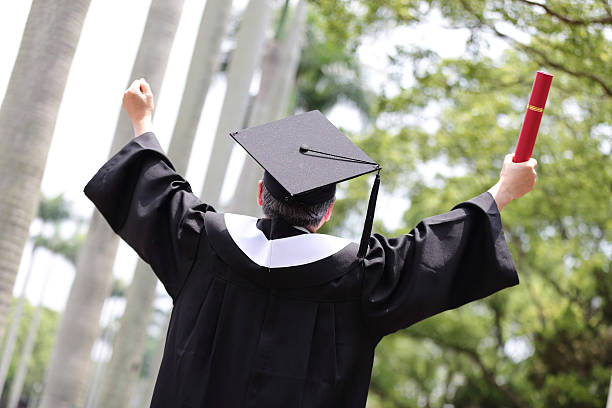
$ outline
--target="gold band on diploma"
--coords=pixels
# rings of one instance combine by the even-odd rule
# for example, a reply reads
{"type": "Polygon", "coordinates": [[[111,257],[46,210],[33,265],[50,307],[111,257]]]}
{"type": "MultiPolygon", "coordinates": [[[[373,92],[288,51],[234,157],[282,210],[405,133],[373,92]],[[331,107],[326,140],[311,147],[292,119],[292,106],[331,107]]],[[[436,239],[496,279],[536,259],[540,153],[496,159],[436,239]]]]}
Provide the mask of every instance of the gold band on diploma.
{"type": "Polygon", "coordinates": [[[542,113],[544,109],[539,107],[528,104],[527,108],[534,111],[542,113]]]}

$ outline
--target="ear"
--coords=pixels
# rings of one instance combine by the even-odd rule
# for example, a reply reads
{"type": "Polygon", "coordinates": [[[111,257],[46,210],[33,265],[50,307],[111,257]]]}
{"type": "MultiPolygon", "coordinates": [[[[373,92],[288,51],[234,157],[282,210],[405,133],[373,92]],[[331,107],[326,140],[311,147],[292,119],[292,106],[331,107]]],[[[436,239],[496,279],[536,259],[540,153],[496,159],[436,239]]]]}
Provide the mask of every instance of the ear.
{"type": "Polygon", "coordinates": [[[261,180],[259,180],[258,185],[257,198],[257,202],[259,206],[262,206],[263,204],[262,195],[263,181],[261,180]]]}
{"type": "Polygon", "coordinates": [[[333,209],[335,202],[335,200],[334,200],[327,211],[323,219],[325,222],[329,221],[329,220],[331,217],[333,209]]]}

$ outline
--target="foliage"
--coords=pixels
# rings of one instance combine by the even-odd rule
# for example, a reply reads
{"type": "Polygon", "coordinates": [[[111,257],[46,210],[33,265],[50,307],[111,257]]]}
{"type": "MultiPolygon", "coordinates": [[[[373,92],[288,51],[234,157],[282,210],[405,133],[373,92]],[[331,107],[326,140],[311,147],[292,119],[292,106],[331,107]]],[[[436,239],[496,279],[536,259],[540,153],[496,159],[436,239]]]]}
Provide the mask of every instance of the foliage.
{"type": "MultiPolygon", "coordinates": [[[[401,195],[411,204],[403,215],[403,224],[386,233],[407,233],[423,217],[448,210],[455,204],[487,190],[496,181],[503,157],[515,144],[536,69],[545,69],[555,75],[534,155],[539,160],[537,189],[504,209],[503,222],[507,240],[521,278],[521,284],[482,301],[439,315],[383,340],[377,351],[369,401],[371,407],[455,406],[460,407],[585,407],[604,406],[612,369],[612,221],[609,216],[612,187],[612,76],[610,72],[612,12],[607,1],[572,2],[556,0],[541,4],[526,0],[463,0],[455,2],[431,1],[407,2],[363,1],[354,16],[378,30],[418,24],[438,12],[451,27],[470,31],[465,55],[459,58],[443,58],[421,44],[399,46],[389,60],[394,76],[389,77],[399,91],[391,95],[379,94],[374,114],[377,119],[366,136],[357,138],[362,146],[383,164],[383,185],[388,195],[401,195]],[[493,48],[500,44],[507,44],[500,57],[491,57],[493,48]]],[[[368,189],[366,180],[352,183],[336,207],[336,230],[351,230],[357,219],[362,219],[368,189]]],[[[383,200],[379,200],[378,213],[389,212],[383,200]]]]}
{"type": "Polygon", "coordinates": [[[347,20],[346,24],[338,25],[339,21],[343,21],[342,16],[349,18],[334,2],[315,2],[308,15],[305,43],[302,52],[296,80],[295,106],[305,112],[316,109],[326,112],[339,102],[349,102],[366,118],[370,116],[372,95],[365,85],[360,63],[355,51],[357,44],[353,26],[347,20]]]}
{"type": "Polygon", "coordinates": [[[114,297],[119,298],[126,297],[127,292],[129,284],[125,280],[121,279],[114,279],[112,283],[110,297],[114,297]]]}
{"type": "MultiPolygon", "coordinates": [[[[78,251],[84,240],[84,234],[78,231],[66,238],[59,233],[62,224],[71,221],[81,221],[71,212],[71,204],[60,195],[50,198],[43,195],[40,200],[37,218],[43,225],[42,230],[31,237],[33,245],[32,262],[38,248],[44,248],[49,251],[68,260],[71,264],[75,266],[78,251]]],[[[22,395],[31,395],[35,384],[42,384],[46,365],[50,356],[55,334],[56,325],[58,321],[58,313],[50,309],[43,308],[40,323],[36,337],[33,351],[28,363],[28,369],[22,395]]],[[[11,364],[4,389],[8,390],[15,374],[23,346],[26,342],[26,338],[29,326],[33,318],[35,307],[25,300],[23,314],[19,323],[18,335],[11,364]]]]}
{"type": "Polygon", "coordinates": [[[39,235],[33,237],[33,242],[36,247],[43,247],[52,252],[63,257],[75,266],[76,263],[76,258],[79,250],[84,241],[85,237],[82,233],[78,233],[68,238],[64,238],[60,235],[57,232],[50,237],[39,235]]]}
{"type": "Polygon", "coordinates": [[[71,204],[64,198],[61,193],[55,197],[47,197],[43,195],[40,200],[37,217],[43,224],[43,230],[37,234],[31,237],[35,249],[42,247],[55,254],[62,256],[72,264],[75,265],[79,248],[83,244],[85,237],[84,233],[78,231],[68,238],[64,238],[60,233],[60,228],[63,223],[70,221],[83,222],[80,218],[72,213],[71,204]],[[52,230],[51,234],[47,233],[45,226],[50,226],[52,230]]]}
{"type": "MultiPolygon", "coordinates": [[[[23,390],[21,395],[33,395],[35,384],[42,384],[44,379],[46,365],[50,357],[55,336],[55,330],[59,321],[59,313],[47,308],[43,308],[38,332],[30,360],[28,366],[28,373],[26,377],[23,390]]],[[[8,373],[5,385],[5,394],[9,389],[16,372],[20,351],[25,343],[29,326],[35,312],[36,306],[31,305],[26,299],[23,314],[19,327],[15,351],[8,373]]],[[[18,299],[14,299],[13,306],[13,310],[18,299]]],[[[12,318],[11,314],[8,318],[12,318]]]]}
{"type": "Polygon", "coordinates": [[[66,201],[62,194],[52,197],[47,197],[43,195],[39,203],[39,207],[37,217],[44,222],[62,222],[72,217],[70,210],[70,203],[66,201]]]}

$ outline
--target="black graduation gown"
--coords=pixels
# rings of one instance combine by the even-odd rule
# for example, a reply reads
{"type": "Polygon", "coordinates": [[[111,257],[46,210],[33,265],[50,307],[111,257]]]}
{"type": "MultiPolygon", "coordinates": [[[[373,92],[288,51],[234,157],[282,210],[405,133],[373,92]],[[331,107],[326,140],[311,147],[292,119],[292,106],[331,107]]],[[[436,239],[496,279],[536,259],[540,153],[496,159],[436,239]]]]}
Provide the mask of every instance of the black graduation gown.
{"type": "Polygon", "coordinates": [[[358,244],[322,234],[308,234],[277,219],[258,221],[249,217],[217,213],[193,194],[188,183],[176,173],[151,132],[135,138],[105,164],[84,189],[113,229],[150,265],[174,301],[165,349],[151,407],[365,407],[375,348],[382,337],[445,310],[451,309],[519,282],[504,236],[498,210],[489,192],[458,205],[449,212],[422,220],[410,234],[390,239],[374,233],[370,240],[367,255],[362,262],[356,258],[358,244]]]}

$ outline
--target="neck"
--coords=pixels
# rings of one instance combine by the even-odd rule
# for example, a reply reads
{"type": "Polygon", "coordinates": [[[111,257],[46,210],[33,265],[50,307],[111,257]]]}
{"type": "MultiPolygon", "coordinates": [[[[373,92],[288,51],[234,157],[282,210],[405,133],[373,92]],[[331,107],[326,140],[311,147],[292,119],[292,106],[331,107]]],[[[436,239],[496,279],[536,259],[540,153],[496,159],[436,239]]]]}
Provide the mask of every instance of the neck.
{"type": "MultiPolygon", "coordinates": [[[[316,227],[312,226],[305,227],[293,226],[293,227],[307,230],[308,231],[311,233],[315,233],[321,226],[322,224],[320,225],[316,227]]],[[[271,217],[266,215],[264,215],[263,219],[271,219],[271,217]]]]}

